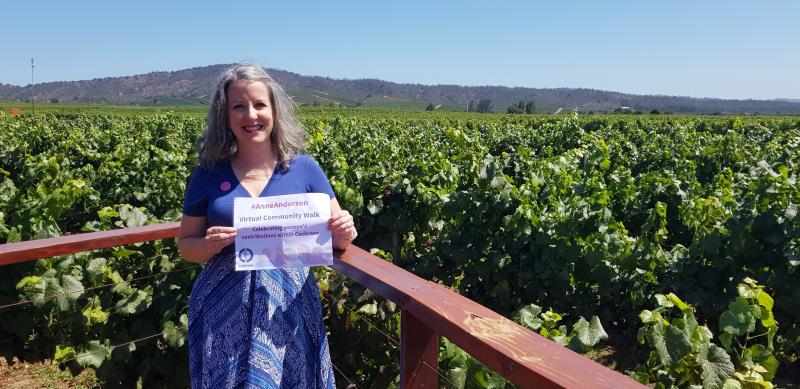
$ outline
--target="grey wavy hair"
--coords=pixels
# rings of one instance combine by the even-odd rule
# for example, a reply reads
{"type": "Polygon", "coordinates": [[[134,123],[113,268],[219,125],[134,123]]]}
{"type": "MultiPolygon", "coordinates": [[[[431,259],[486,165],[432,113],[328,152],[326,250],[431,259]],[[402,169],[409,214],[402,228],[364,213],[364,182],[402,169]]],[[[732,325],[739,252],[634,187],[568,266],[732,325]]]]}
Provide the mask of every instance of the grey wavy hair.
{"type": "Polygon", "coordinates": [[[212,99],[206,119],[206,128],[198,141],[198,163],[205,168],[210,169],[217,163],[228,159],[236,153],[236,140],[228,125],[227,102],[227,89],[233,81],[240,80],[258,81],[264,83],[268,88],[272,102],[273,126],[270,138],[272,146],[280,165],[284,169],[288,169],[291,159],[305,151],[306,141],[306,131],[294,116],[294,104],[283,88],[272,79],[260,65],[248,63],[239,63],[225,70],[220,77],[212,99]]]}

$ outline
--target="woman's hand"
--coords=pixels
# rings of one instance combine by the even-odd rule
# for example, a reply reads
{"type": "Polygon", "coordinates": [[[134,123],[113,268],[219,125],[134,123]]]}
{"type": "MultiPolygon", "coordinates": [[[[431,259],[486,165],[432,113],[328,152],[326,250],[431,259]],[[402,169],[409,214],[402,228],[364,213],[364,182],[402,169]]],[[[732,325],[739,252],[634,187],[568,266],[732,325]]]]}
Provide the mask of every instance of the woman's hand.
{"type": "Polygon", "coordinates": [[[357,232],[354,225],[354,221],[352,216],[347,210],[336,210],[334,209],[328,224],[332,235],[333,243],[332,241],[333,248],[343,250],[357,237],[357,232]]]}
{"type": "Polygon", "coordinates": [[[206,233],[201,242],[203,245],[215,255],[221,251],[225,247],[233,243],[236,236],[236,230],[232,227],[215,226],[207,229],[206,233]]]}
{"type": "Polygon", "coordinates": [[[236,232],[234,228],[230,227],[208,227],[206,217],[196,217],[184,215],[182,218],[178,235],[178,249],[188,262],[205,263],[221,251],[226,246],[234,242],[236,232]]]}

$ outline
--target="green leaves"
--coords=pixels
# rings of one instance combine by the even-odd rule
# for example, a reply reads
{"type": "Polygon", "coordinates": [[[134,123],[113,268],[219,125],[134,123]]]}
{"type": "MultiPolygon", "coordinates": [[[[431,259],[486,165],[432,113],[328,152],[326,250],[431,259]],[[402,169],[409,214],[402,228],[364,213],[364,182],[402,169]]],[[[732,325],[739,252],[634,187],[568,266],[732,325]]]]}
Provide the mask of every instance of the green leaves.
{"type": "Polygon", "coordinates": [[[104,324],[108,321],[109,313],[103,310],[99,298],[96,296],[94,296],[82,311],[82,313],[85,319],[85,324],[88,328],[96,324],[104,324]]]}
{"type": "Polygon", "coordinates": [[[731,301],[727,309],[719,318],[720,339],[725,349],[713,344],[711,331],[705,326],[698,325],[693,314],[694,309],[672,293],[665,295],[655,295],[659,307],[652,311],[646,309],[639,314],[643,325],[639,333],[639,342],[647,342],[653,349],[648,365],[648,371],[639,372],[634,376],[641,382],[656,381],[700,385],[705,388],[765,387],[773,387],[769,381],[774,377],[779,362],[772,354],[772,337],[777,330],[772,313],[773,300],[754,279],[747,278],[737,286],[738,297],[731,301]],[[765,332],[759,335],[752,335],[760,323],[765,332]],[[756,342],[765,339],[767,346],[756,342]],[[772,326],[765,329],[764,322],[772,326]]]}
{"type": "Polygon", "coordinates": [[[666,366],[673,366],[678,363],[681,359],[692,351],[692,345],[691,341],[682,328],[678,328],[677,325],[669,325],[662,328],[656,328],[652,335],[652,341],[658,354],[662,364],[666,366]]]}
{"type": "Polygon", "coordinates": [[[573,350],[584,353],[600,342],[608,339],[608,335],[602,326],[598,317],[594,315],[589,323],[582,316],[574,325],[572,331],[574,334],[570,340],[567,347],[573,350]]]}
{"type": "Polygon", "coordinates": [[[512,319],[519,324],[524,326],[532,330],[537,331],[542,327],[543,320],[538,317],[542,312],[542,308],[534,304],[531,304],[522,308],[521,308],[513,315],[512,319]]]}
{"type": "Polygon", "coordinates": [[[735,370],[729,356],[723,349],[711,344],[697,355],[697,361],[702,369],[701,376],[703,388],[715,388],[722,387],[730,378],[735,370]]]}
{"type": "Polygon", "coordinates": [[[60,363],[68,359],[72,359],[77,355],[75,350],[73,347],[65,345],[56,345],[55,349],[54,360],[60,363]]]}
{"type": "Polygon", "coordinates": [[[17,283],[17,289],[21,292],[37,306],[42,306],[48,304],[53,301],[59,312],[67,312],[72,310],[72,304],[80,298],[84,292],[84,288],[81,282],[72,275],[68,274],[59,275],[56,269],[50,269],[41,276],[33,276],[25,277],[17,283]]]}
{"type": "Polygon", "coordinates": [[[641,382],[657,381],[668,387],[676,383],[683,385],[700,385],[704,388],[719,388],[733,373],[733,366],[727,353],[722,349],[711,343],[712,333],[707,327],[698,325],[694,316],[694,309],[674,294],[655,295],[658,306],[654,311],[644,310],[639,316],[644,325],[639,332],[639,341],[648,344],[652,349],[647,366],[649,370],[638,372],[634,377],[641,382]]]}
{"type": "MultiPolygon", "coordinates": [[[[359,228],[359,247],[380,249],[395,264],[451,288],[507,316],[517,312],[516,321],[574,349],[583,349],[604,336],[595,313],[621,333],[633,333],[640,322],[639,338],[653,352],[646,380],[667,385],[703,385],[701,352],[714,355],[712,345],[723,346],[743,379],[768,379],[780,355],[796,355],[800,267],[797,168],[800,164],[800,133],[795,119],[747,117],[738,119],[671,116],[659,119],[586,116],[518,118],[448,114],[421,116],[361,110],[352,112],[311,112],[301,119],[309,130],[308,149],[329,177],[339,200],[353,213],[359,228]],[[736,292],[731,280],[761,279],[769,295],[745,280],[736,292]],[[711,329],[697,323],[695,316],[713,319],[711,329]],[[678,290],[684,301],[664,290],[678,290]],[[733,292],[746,301],[730,301],[733,292]]],[[[155,114],[122,116],[71,114],[0,120],[0,243],[145,224],[179,217],[186,180],[194,164],[194,143],[204,126],[201,115],[155,114]]],[[[124,371],[132,377],[142,372],[144,386],[158,372],[145,366],[163,365],[167,350],[179,345],[193,272],[133,280],[183,266],[172,241],[164,241],[47,260],[3,272],[0,288],[9,300],[36,299],[29,311],[0,313],[0,327],[39,353],[51,353],[56,345],[81,349],[91,340],[115,344],[164,330],[165,338],[139,347],[134,364],[130,348],[116,350],[101,372],[124,371]]],[[[371,297],[361,300],[346,286],[332,303],[330,324],[368,345],[371,335],[347,314],[337,315],[343,301],[381,325],[394,326],[394,310],[371,297]]],[[[349,367],[363,378],[358,387],[388,387],[397,361],[381,349],[353,350],[348,344],[340,349],[359,353],[338,357],[362,360],[371,369],[352,363],[349,367]]],[[[491,379],[464,364],[465,381],[491,385],[491,379]]],[[[722,381],[722,386],[744,383],[735,377],[722,381]]],[[[705,373],[716,384],[723,374],[705,373]]]]}
{"type": "Polygon", "coordinates": [[[448,383],[459,389],[464,389],[491,388],[495,389],[514,388],[502,376],[488,368],[452,343],[443,338],[440,354],[440,369],[447,379],[448,383]]]}
{"type": "Polygon", "coordinates": [[[738,297],[728,305],[728,309],[720,316],[719,326],[723,333],[720,337],[726,350],[737,356],[736,377],[745,384],[757,385],[761,387],[772,387],[770,382],[774,376],[779,364],[773,353],[773,339],[778,329],[772,310],[775,301],[764,291],[764,287],[751,278],[745,278],[743,282],[737,285],[738,297]]]}
{"type": "Polygon", "coordinates": [[[168,345],[174,348],[178,348],[182,346],[187,342],[188,328],[188,317],[186,314],[182,314],[179,319],[178,323],[168,321],[163,324],[164,339],[168,345]]]}
{"type": "Polygon", "coordinates": [[[83,366],[91,366],[98,369],[110,355],[111,349],[107,340],[104,344],[99,341],[95,340],[89,342],[87,346],[79,351],[77,355],[77,362],[83,366]]]}
{"type": "Polygon", "coordinates": [[[748,304],[747,299],[740,297],[728,305],[728,310],[721,315],[719,321],[719,326],[722,331],[728,335],[723,338],[723,345],[729,350],[731,346],[730,341],[732,337],[752,332],[755,330],[756,320],[761,317],[761,311],[759,307],[748,304]]]}
{"type": "Polygon", "coordinates": [[[546,337],[577,352],[584,353],[588,352],[590,348],[602,341],[609,338],[597,316],[593,316],[590,322],[581,317],[573,324],[571,331],[568,332],[565,325],[559,324],[563,317],[551,309],[545,312],[538,306],[534,304],[530,304],[519,309],[513,314],[512,319],[519,324],[534,331],[537,331],[541,335],[546,337]]]}
{"type": "MultiPolygon", "coordinates": [[[[0,243],[143,225],[179,214],[186,181],[194,163],[193,145],[203,125],[200,115],[152,115],[116,116],[73,114],[45,114],[9,122],[7,117],[0,116],[0,132],[4,140],[0,146],[0,243]]],[[[183,263],[173,241],[164,241],[46,259],[2,268],[0,274],[0,305],[27,300],[34,303],[0,310],[0,337],[13,346],[40,355],[55,354],[56,360],[63,361],[78,357],[71,368],[83,365],[102,367],[96,371],[110,382],[123,382],[124,377],[141,377],[144,386],[160,386],[158,380],[180,386],[183,374],[169,373],[169,381],[157,370],[142,370],[147,364],[176,365],[185,356],[163,352],[166,339],[139,343],[139,353],[135,362],[131,353],[137,346],[128,345],[114,349],[114,358],[109,357],[112,346],[161,332],[161,324],[170,321],[178,323],[181,314],[185,312],[193,275],[192,271],[140,279],[183,263]]]]}
{"type": "Polygon", "coordinates": [[[152,288],[149,286],[142,290],[136,290],[126,298],[118,301],[115,307],[115,313],[126,315],[131,315],[139,313],[148,308],[152,302],[152,288]]]}

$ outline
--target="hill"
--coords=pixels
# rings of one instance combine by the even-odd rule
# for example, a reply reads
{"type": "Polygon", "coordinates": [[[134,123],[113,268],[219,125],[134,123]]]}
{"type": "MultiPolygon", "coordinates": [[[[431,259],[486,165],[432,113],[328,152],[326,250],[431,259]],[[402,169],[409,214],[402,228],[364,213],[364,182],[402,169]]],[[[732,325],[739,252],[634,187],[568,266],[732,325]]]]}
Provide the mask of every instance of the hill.
{"type": "MultiPolygon", "coordinates": [[[[624,107],[639,111],[659,110],[679,113],[800,114],[800,101],[788,99],[760,100],[738,100],[655,95],[637,95],[582,88],[528,88],[516,87],[402,84],[374,79],[338,79],[316,76],[306,76],[279,69],[269,69],[270,74],[301,104],[339,105],[344,106],[407,109],[424,109],[430,102],[447,110],[465,110],[470,100],[491,99],[495,111],[504,112],[507,107],[520,101],[534,101],[538,112],[552,112],[558,109],[587,111],[611,111],[624,107]]],[[[229,65],[221,64],[167,72],[155,72],[139,75],[76,81],[49,82],[34,85],[35,101],[157,105],[206,104],[219,73],[229,65]]],[[[27,101],[31,95],[31,86],[0,85],[0,99],[27,101]]]]}

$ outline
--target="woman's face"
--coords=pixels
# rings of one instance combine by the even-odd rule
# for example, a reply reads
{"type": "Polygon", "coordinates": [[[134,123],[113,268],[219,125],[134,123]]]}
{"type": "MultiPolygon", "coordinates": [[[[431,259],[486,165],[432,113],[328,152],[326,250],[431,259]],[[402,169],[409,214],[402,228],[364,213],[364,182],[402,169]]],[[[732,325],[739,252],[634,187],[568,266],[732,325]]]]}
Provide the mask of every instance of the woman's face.
{"type": "Polygon", "coordinates": [[[235,80],[227,87],[227,107],[228,125],[236,139],[239,146],[244,147],[249,144],[263,144],[270,145],[270,137],[273,126],[273,109],[269,91],[266,85],[260,81],[240,80],[235,80]]]}

